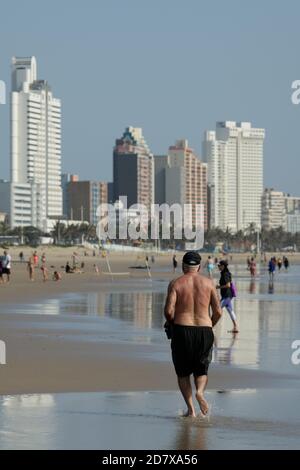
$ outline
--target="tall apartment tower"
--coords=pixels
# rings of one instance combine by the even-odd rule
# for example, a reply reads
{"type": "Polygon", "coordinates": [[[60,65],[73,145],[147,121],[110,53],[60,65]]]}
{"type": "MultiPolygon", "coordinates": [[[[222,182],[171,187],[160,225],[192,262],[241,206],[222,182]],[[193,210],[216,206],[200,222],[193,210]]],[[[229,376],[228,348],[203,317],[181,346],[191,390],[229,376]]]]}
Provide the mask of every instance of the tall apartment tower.
{"type": "Polygon", "coordinates": [[[11,209],[13,225],[28,224],[30,211],[40,213],[36,224],[40,228],[45,228],[45,219],[58,217],[62,216],[63,210],[61,178],[61,101],[54,97],[47,81],[37,79],[37,66],[35,57],[24,57],[20,58],[12,57],[11,124],[11,175],[12,193],[16,186],[20,193],[20,185],[28,185],[38,188],[38,192],[31,202],[31,207],[29,207],[29,199],[24,198],[26,202],[22,203],[22,197],[12,197],[14,203],[11,209]],[[37,204],[37,208],[32,206],[37,204]]]}
{"type": "Polygon", "coordinates": [[[230,121],[216,123],[216,131],[207,131],[204,136],[203,147],[203,156],[208,165],[208,179],[210,194],[210,226],[220,228],[224,230],[228,228],[234,232],[246,229],[252,222],[259,228],[261,224],[261,205],[263,190],[263,150],[265,134],[265,129],[252,128],[251,123],[247,122],[238,123],[230,121]]]}
{"type": "Polygon", "coordinates": [[[141,128],[127,127],[121,138],[116,140],[113,155],[113,182],[114,202],[120,199],[121,196],[127,196],[127,201],[128,207],[134,204],[142,204],[146,206],[150,215],[151,210],[151,206],[154,202],[154,158],[143,136],[141,128]]]}
{"type": "Polygon", "coordinates": [[[192,208],[192,225],[196,225],[197,205],[201,204],[203,209],[203,220],[204,228],[207,229],[207,164],[200,161],[193,149],[190,148],[187,140],[177,140],[175,145],[169,146],[168,155],[159,155],[155,156],[155,202],[158,204],[166,203],[170,205],[177,203],[182,205],[186,204],[190,204],[192,208]]]}
{"type": "Polygon", "coordinates": [[[280,191],[276,191],[272,188],[266,188],[263,193],[262,200],[262,227],[267,230],[274,229],[285,226],[286,206],[286,194],[280,191]]]}

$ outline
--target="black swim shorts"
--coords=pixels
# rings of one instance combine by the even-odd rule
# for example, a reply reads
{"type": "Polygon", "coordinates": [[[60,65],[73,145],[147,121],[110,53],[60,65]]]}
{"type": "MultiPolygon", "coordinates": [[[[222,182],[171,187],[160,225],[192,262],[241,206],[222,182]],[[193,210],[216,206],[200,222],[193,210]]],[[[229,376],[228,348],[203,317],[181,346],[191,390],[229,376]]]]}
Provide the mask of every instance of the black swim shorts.
{"type": "Polygon", "coordinates": [[[196,377],[204,375],[207,375],[208,369],[212,356],[212,349],[214,341],[214,335],[211,327],[203,326],[186,326],[174,324],[173,329],[171,346],[172,352],[172,357],[176,373],[178,377],[185,377],[192,374],[196,377]]]}

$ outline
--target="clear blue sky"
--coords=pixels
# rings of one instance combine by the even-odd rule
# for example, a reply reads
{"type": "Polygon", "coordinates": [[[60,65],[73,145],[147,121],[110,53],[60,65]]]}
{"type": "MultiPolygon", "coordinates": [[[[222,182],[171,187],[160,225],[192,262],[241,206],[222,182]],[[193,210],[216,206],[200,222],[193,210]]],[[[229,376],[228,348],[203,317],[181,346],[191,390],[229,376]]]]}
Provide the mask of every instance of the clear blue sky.
{"type": "MultiPolygon", "coordinates": [[[[296,0],[276,2],[256,0],[249,2],[237,0],[87,0],[83,1],[69,0],[17,0],[0,6],[0,78],[10,86],[10,56],[35,55],[38,62],[38,76],[49,81],[56,96],[63,100],[63,170],[80,174],[81,179],[91,178],[110,181],[112,174],[112,150],[115,138],[120,136],[125,126],[130,125],[143,127],[146,140],[154,153],[164,153],[177,138],[186,138],[200,155],[202,136],[205,129],[213,129],[217,120],[250,120],[256,127],[265,127],[267,132],[265,151],[265,184],[300,196],[299,177],[300,106],[292,105],[290,98],[292,81],[300,78],[300,2],[296,0]]],[[[0,177],[9,177],[8,105],[0,107],[0,177]]]]}

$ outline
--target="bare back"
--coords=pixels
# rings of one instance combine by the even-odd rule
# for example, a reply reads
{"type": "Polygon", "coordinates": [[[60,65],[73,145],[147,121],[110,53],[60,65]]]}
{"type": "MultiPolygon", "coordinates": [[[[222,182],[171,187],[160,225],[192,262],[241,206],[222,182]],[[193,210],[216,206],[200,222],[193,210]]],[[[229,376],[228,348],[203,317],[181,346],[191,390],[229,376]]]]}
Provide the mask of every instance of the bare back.
{"type": "Polygon", "coordinates": [[[222,314],[219,299],[214,285],[212,280],[205,277],[196,272],[188,272],[178,278],[170,283],[165,308],[165,316],[168,321],[172,321],[176,324],[190,326],[214,326],[222,314]],[[214,315],[210,316],[210,306],[214,315]]]}

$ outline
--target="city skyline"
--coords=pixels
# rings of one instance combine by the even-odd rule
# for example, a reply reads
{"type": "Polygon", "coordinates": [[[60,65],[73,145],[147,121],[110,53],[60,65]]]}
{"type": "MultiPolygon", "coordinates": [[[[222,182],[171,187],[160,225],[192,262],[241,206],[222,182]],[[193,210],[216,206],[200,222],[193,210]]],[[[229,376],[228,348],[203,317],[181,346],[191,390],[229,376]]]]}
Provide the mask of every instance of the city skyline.
{"type": "MultiPolygon", "coordinates": [[[[126,126],[142,127],[153,154],[164,154],[170,143],[178,139],[186,138],[202,160],[202,136],[205,131],[214,127],[216,120],[251,121],[256,127],[266,128],[264,185],[296,195],[298,190],[297,161],[297,140],[299,108],[291,103],[291,82],[298,78],[296,55],[297,12],[300,8],[296,2],[291,2],[293,13],[275,4],[272,8],[255,1],[246,7],[246,16],[236,1],[199,6],[197,2],[191,1],[189,10],[175,0],[159,6],[157,1],[141,7],[136,1],[103,3],[91,1],[89,10],[72,1],[72,9],[55,1],[46,21],[41,21],[40,9],[33,8],[38,2],[30,0],[26,6],[19,2],[19,16],[14,16],[11,5],[2,6],[2,16],[8,18],[1,30],[0,79],[5,81],[9,93],[9,63],[13,55],[22,56],[35,55],[40,65],[41,78],[46,77],[63,101],[63,172],[78,173],[84,179],[99,179],[108,181],[112,179],[112,149],[115,138],[126,126]],[[283,158],[288,178],[281,176],[283,158]],[[54,12],[56,21],[54,30],[52,22],[54,12]],[[35,26],[33,32],[28,31],[31,24],[35,26]],[[289,23],[289,36],[284,35],[289,23]],[[10,24],[13,18],[14,23],[13,34],[10,24]],[[67,22],[71,12],[73,22],[67,22]],[[208,24],[214,25],[211,31],[208,24]]],[[[0,178],[9,178],[9,103],[0,106],[0,178]]]]}

